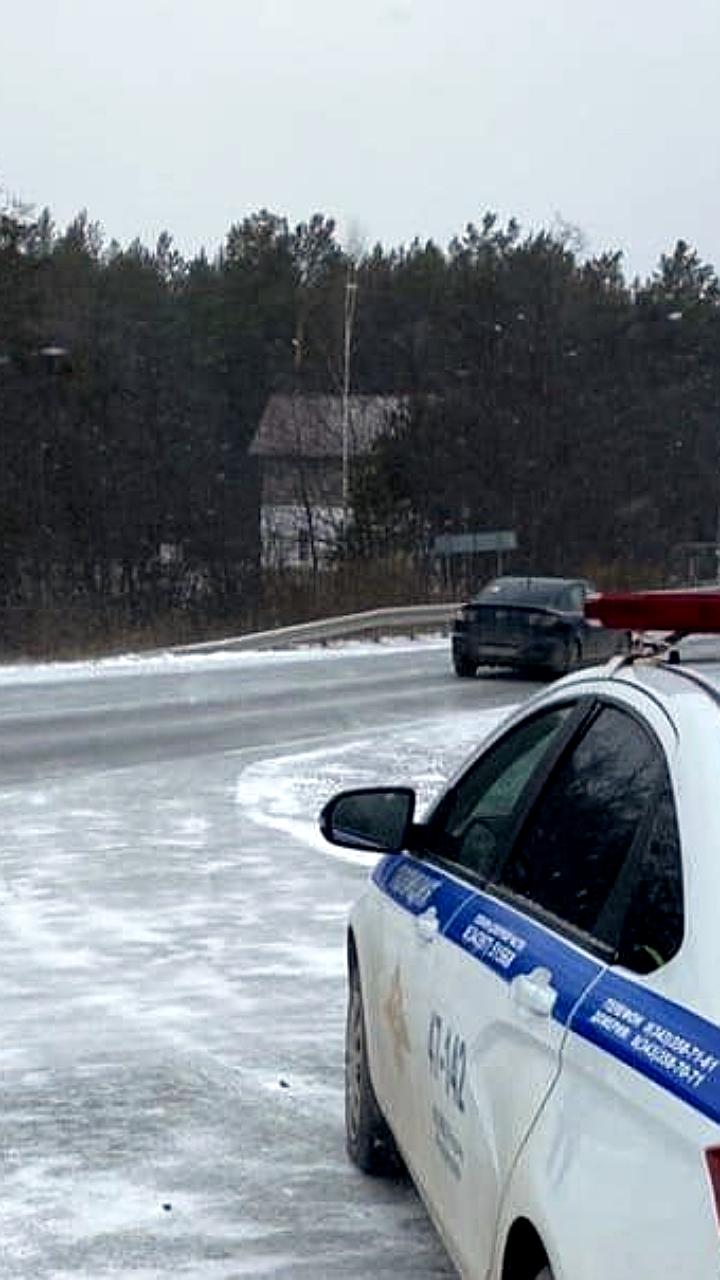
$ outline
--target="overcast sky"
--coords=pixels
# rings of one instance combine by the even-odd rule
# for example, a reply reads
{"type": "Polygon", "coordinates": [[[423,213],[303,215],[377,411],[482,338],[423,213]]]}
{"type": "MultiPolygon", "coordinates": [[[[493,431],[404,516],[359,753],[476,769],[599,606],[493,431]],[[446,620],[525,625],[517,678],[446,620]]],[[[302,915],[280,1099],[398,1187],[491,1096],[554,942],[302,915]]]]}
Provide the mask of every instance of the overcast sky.
{"type": "Polygon", "coordinates": [[[121,243],[138,236],[150,246],[165,227],[185,253],[219,248],[231,223],[264,206],[297,222],[317,210],[336,218],[343,234],[390,246],[430,236],[442,244],[487,209],[518,218],[526,230],[551,225],[558,217],[583,231],[588,252],[622,248],[628,273],[648,273],[681,236],[720,269],[720,0],[493,0],[214,0],[32,0],[0,0],[0,186],[15,197],[51,210],[62,226],[82,207],[121,243]]]}

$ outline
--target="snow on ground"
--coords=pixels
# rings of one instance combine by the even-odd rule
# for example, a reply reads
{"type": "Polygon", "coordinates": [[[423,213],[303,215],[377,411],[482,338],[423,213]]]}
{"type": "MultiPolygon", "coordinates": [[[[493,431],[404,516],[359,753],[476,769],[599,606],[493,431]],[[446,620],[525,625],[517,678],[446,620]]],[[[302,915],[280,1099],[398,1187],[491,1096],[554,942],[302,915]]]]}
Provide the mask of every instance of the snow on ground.
{"type": "Polygon", "coordinates": [[[379,641],[345,641],[319,645],[297,645],[291,649],[235,652],[230,649],[213,651],[187,652],[180,648],[144,653],[133,653],[86,660],[46,662],[19,662],[0,665],[0,688],[24,684],[58,683],[65,681],[109,678],[131,674],[145,675],[180,674],[233,668],[248,670],[259,665],[284,665],[297,662],[299,658],[308,662],[327,662],[338,661],[350,656],[369,658],[380,656],[390,648],[395,652],[415,653],[419,647],[447,649],[447,637],[434,637],[417,640],[399,636],[383,638],[379,641]]]}
{"type": "MultiPolygon", "coordinates": [[[[368,856],[333,849],[317,833],[317,814],[326,797],[343,786],[412,781],[424,806],[507,709],[477,708],[342,738],[312,749],[263,748],[262,759],[233,751],[103,770],[101,762],[55,781],[40,776],[0,790],[0,915],[3,927],[0,1066],[4,1138],[0,1161],[4,1187],[0,1213],[0,1273],[9,1280],[73,1280],[78,1276],[141,1280],[179,1274],[190,1280],[236,1280],[240,1276],[272,1276],[277,1280],[450,1275],[422,1212],[408,1189],[363,1179],[346,1161],[342,1136],[343,939],[347,906],[360,889],[368,856]]],[[[159,655],[83,663],[24,665],[0,669],[0,686],[158,673],[297,662],[298,653],[159,655]]],[[[370,662],[385,646],[356,644],[337,650],[304,650],[301,661],[332,663],[351,653],[370,662]]]]}
{"type": "MultiPolygon", "coordinates": [[[[415,786],[422,810],[461,764],[512,708],[504,706],[453,714],[430,723],[422,719],[391,732],[386,729],[376,735],[364,733],[359,739],[301,753],[282,754],[245,767],[238,777],[236,802],[256,823],[285,832],[331,856],[362,865],[373,865],[375,855],[331,848],[317,831],[317,817],[324,801],[340,788],[391,783],[415,786]]],[[[0,690],[8,686],[54,684],[76,680],[99,680],[132,674],[150,677],[167,673],[188,674],[201,671],[231,669],[250,672],[254,666],[281,666],[295,662],[330,663],[350,656],[370,660],[388,651],[415,653],[419,647],[446,648],[445,636],[416,640],[394,637],[376,641],[344,641],[331,646],[310,645],[290,650],[188,653],[178,649],[146,654],[128,654],[83,661],[22,663],[0,666],[0,690]]]]}
{"type": "Polygon", "coordinates": [[[317,819],[323,803],[338,790],[356,786],[403,784],[415,787],[421,812],[500,720],[509,714],[509,707],[474,710],[429,722],[421,721],[373,736],[368,734],[347,743],[291,755],[282,755],[248,765],[238,777],[236,800],[256,823],[282,831],[332,857],[360,865],[373,866],[377,855],[329,846],[319,833],[317,819]]]}

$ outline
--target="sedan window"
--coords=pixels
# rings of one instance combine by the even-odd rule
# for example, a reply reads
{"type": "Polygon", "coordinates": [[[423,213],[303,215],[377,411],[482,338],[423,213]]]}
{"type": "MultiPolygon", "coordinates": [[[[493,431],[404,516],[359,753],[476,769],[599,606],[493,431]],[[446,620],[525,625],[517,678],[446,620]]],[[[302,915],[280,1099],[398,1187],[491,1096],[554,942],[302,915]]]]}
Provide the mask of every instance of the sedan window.
{"type": "Polygon", "coordinates": [[[507,604],[528,607],[568,608],[568,589],[553,582],[549,583],[543,580],[499,579],[483,588],[476,598],[479,602],[502,605],[507,604]]]}
{"type": "Polygon", "coordinates": [[[618,951],[618,960],[623,966],[647,974],[670,960],[680,948],[684,931],[684,908],[681,854],[677,819],[669,780],[666,776],[662,790],[654,807],[655,814],[650,839],[639,861],[638,872],[623,925],[618,951]]]}
{"type": "Polygon", "coordinates": [[[428,834],[430,850],[483,877],[488,875],[505,852],[527,789],[573,710],[573,705],[564,705],[532,718],[510,732],[477,760],[444,799],[431,820],[428,834]]]}
{"type": "MultiPolygon", "coordinates": [[[[606,901],[622,869],[658,789],[663,766],[659,749],[635,719],[614,707],[603,707],[578,743],[558,767],[544,791],[498,880],[502,887],[574,927],[592,935],[606,901]]],[[[598,941],[610,944],[611,940],[602,936],[598,941]]]]}
{"type": "Polygon", "coordinates": [[[582,612],[584,607],[585,591],[582,586],[576,584],[567,592],[567,598],[561,606],[564,610],[572,612],[582,612]]]}

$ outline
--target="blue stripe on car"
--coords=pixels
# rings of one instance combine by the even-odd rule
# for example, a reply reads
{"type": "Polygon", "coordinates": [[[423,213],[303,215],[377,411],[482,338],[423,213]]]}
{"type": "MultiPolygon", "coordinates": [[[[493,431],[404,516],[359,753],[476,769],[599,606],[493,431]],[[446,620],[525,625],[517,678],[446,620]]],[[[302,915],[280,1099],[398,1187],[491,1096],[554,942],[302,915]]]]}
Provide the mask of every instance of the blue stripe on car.
{"type": "Polygon", "coordinates": [[[508,983],[540,967],[550,970],[557,997],[552,1015],[555,1020],[714,1121],[720,1121],[720,1027],[585,955],[566,940],[491,896],[465,886],[438,869],[406,855],[392,855],[379,861],[372,878],[379,889],[405,910],[416,916],[434,907],[444,936],[508,983]]]}
{"type": "Polygon", "coordinates": [[[612,970],[606,970],[579,1007],[570,1024],[572,1031],[628,1065],[714,1121],[720,1121],[720,1027],[612,970]]]}
{"type": "Polygon", "coordinates": [[[470,897],[474,897],[474,891],[440,872],[408,857],[389,856],[378,863],[373,874],[373,880],[384,893],[412,915],[418,916],[432,907],[436,911],[440,928],[444,930],[461,905],[470,897]]]}

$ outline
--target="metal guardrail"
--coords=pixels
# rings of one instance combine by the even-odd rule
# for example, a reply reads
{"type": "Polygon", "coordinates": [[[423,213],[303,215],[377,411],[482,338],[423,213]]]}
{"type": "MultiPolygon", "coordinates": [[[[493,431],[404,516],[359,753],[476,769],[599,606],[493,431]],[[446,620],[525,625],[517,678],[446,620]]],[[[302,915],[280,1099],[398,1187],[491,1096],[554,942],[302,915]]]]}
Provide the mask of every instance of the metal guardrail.
{"type": "Polygon", "coordinates": [[[446,602],[441,604],[391,607],[325,619],[222,640],[215,640],[177,647],[174,652],[193,653],[230,652],[290,648],[299,644],[317,643],[322,644],[335,640],[366,635],[378,637],[382,634],[405,632],[411,636],[420,631],[449,627],[453,614],[460,605],[446,602]]]}
{"type": "MultiPolygon", "coordinates": [[[[379,637],[384,634],[405,633],[411,636],[418,632],[441,628],[449,628],[454,613],[461,607],[460,603],[445,602],[437,604],[389,607],[314,621],[245,635],[175,647],[173,652],[184,653],[238,652],[289,648],[303,644],[324,644],[330,641],[361,636],[379,637]]],[[[702,591],[719,589],[717,583],[688,589],[702,591]]]]}

